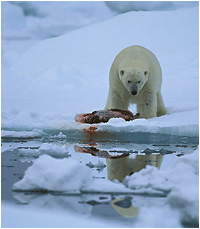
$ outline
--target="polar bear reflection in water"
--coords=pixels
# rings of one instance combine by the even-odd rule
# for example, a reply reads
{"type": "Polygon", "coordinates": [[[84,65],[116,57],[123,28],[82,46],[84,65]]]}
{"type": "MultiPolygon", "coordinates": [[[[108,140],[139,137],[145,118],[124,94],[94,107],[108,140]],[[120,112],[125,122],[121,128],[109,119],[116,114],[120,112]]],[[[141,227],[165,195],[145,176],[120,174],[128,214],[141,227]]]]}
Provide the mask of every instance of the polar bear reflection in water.
{"type": "MultiPolygon", "coordinates": [[[[136,155],[135,158],[130,157],[133,155],[126,156],[128,157],[110,159],[106,159],[107,165],[107,169],[108,179],[111,180],[118,179],[121,183],[127,175],[131,175],[136,172],[138,172],[142,169],[146,167],[148,165],[154,166],[160,168],[162,162],[163,156],[164,155],[158,154],[152,154],[148,155],[136,155]]],[[[119,214],[125,217],[130,218],[137,216],[139,212],[139,208],[132,205],[131,201],[130,196],[128,196],[124,198],[118,198],[111,201],[112,205],[119,214]]]]}
{"type": "Polygon", "coordinates": [[[107,169],[108,179],[111,180],[118,179],[121,183],[127,175],[131,175],[136,172],[138,172],[142,169],[146,167],[148,165],[154,166],[160,168],[162,162],[163,156],[164,155],[158,154],[152,154],[148,155],[136,155],[135,158],[130,157],[133,155],[126,156],[128,157],[110,159],[106,159],[107,165],[107,169]]]}
{"type": "MultiPolygon", "coordinates": [[[[148,165],[154,166],[158,168],[160,168],[163,159],[163,155],[159,153],[154,154],[151,152],[156,152],[157,151],[147,149],[150,153],[142,155],[138,155],[134,153],[124,153],[120,155],[114,156],[110,155],[108,151],[102,150],[100,150],[96,147],[87,147],[75,146],[74,148],[76,152],[83,153],[88,153],[94,156],[103,157],[101,158],[106,158],[107,170],[108,180],[114,180],[116,179],[122,183],[126,176],[131,175],[136,172],[138,172],[144,168],[148,165]]],[[[124,217],[131,218],[137,216],[139,212],[139,208],[135,206],[132,205],[131,196],[126,196],[123,198],[114,198],[111,200],[111,204],[114,209],[121,215],[124,217]]],[[[144,152],[145,153],[146,149],[144,152]]],[[[163,150],[159,151],[160,152],[163,150]]]]}

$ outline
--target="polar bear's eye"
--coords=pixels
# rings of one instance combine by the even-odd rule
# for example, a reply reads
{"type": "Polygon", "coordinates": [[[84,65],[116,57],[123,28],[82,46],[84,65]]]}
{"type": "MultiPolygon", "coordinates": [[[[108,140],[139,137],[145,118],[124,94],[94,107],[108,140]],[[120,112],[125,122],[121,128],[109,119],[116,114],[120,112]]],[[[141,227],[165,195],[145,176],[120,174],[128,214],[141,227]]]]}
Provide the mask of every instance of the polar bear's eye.
{"type": "Polygon", "coordinates": [[[140,81],[136,82],[138,83],[142,82],[140,81]]]}
{"type": "Polygon", "coordinates": [[[121,69],[120,73],[123,77],[124,74],[124,71],[122,70],[121,69]]]}

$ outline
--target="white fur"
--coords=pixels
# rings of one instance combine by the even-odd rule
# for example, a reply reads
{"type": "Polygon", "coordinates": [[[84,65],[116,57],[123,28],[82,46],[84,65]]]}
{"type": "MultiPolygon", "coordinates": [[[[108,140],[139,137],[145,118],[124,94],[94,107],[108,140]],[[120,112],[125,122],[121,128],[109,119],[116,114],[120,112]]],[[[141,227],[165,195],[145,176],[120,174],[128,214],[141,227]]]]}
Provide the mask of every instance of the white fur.
{"type": "Polygon", "coordinates": [[[124,49],[117,55],[113,62],[110,70],[109,81],[110,86],[109,91],[107,102],[105,109],[109,109],[114,108],[123,110],[127,110],[131,102],[137,104],[137,112],[139,112],[142,118],[151,118],[163,115],[167,113],[163,100],[161,93],[162,73],[160,65],[156,57],[152,52],[141,46],[135,45],[136,46],[131,46],[124,49]]]}

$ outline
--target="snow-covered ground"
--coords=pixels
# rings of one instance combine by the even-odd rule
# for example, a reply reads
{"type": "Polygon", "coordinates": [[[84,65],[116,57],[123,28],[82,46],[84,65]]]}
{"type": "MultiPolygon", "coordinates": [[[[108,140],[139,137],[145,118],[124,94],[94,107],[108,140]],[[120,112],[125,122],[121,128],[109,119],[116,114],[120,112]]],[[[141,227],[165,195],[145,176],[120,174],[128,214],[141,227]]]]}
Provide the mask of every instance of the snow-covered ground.
{"type": "MultiPolygon", "coordinates": [[[[115,56],[125,47],[136,44],[143,46],[151,50],[157,57],[162,67],[163,77],[162,94],[168,111],[167,115],[146,120],[142,119],[126,122],[121,119],[111,119],[107,124],[98,124],[98,131],[116,133],[147,133],[198,138],[199,134],[199,13],[198,2],[149,2],[144,5],[140,2],[109,3],[97,2],[64,2],[17,2],[13,4],[1,1],[2,21],[1,110],[2,139],[37,139],[46,136],[46,130],[58,131],[59,135],[50,137],[55,141],[68,139],[67,131],[75,130],[81,132],[91,126],[74,123],[74,116],[78,113],[90,112],[104,108],[108,92],[108,80],[109,70],[115,56]],[[129,11],[128,9],[152,11],[129,11]]],[[[193,149],[189,155],[174,158],[172,154],[164,157],[160,170],[155,167],[149,166],[139,172],[127,177],[123,183],[99,179],[94,179],[86,165],[91,155],[84,155],[87,160],[82,158],[83,164],[78,163],[79,159],[74,152],[74,145],[64,145],[60,146],[47,143],[39,143],[37,150],[25,149],[20,149],[19,154],[32,157],[33,164],[27,169],[23,179],[13,185],[13,190],[32,190],[39,189],[51,191],[74,191],[77,195],[81,192],[110,192],[114,189],[118,192],[163,193],[168,196],[155,205],[149,199],[143,203],[135,196],[131,204],[141,209],[138,217],[119,221],[102,220],[93,213],[91,207],[80,211],[78,216],[70,211],[57,213],[35,210],[35,206],[28,212],[25,206],[15,206],[2,203],[2,227],[41,227],[45,226],[66,227],[117,227],[182,227],[181,223],[198,225],[198,215],[199,149],[193,149]],[[49,213],[53,223],[48,225],[49,213]],[[33,215],[37,219],[36,223],[30,219],[33,215]],[[42,155],[35,160],[34,155],[42,155]],[[16,220],[9,220],[11,217],[16,220]]],[[[109,163],[105,158],[100,161],[96,158],[88,165],[95,168],[109,163]]],[[[19,148],[18,143],[4,143],[2,147],[2,152],[19,148]]],[[[29,197],[16,191],[17,199],[23,200],[29,197]]],[[[45,198],[35,199],[38,205],[45,205],[45,198]]],[[[47,195],[48,202],[58,206],[56,201],[47,195]]],[[[135,105],[129,108],[136,114],[135,105]]],[[[31,197],[27,202],[34,205],[31,197]]],[[[95,177],[99,173],[95,170],[95,177]]],[[[78,204],[75,209],[81,208],[78,204]]],[[[80,198],[77,202],[84,201],[80,198]]]]}
{"type": "MultiPolygon", "coordinates": [[[[3,54],[2,61],[2,127],[34,127],[66,129],[77,125],[73,123],[75,114],[97,110],[104,108],[108,92],[108,79],[109,69],[116,54],[125,47],[136,44],[146,47],[155,53],[161,64],[163,72],[163,79],[162,94],[169,113],[165,116],[148,120],[136,120],[128,123],[123,123],[124,129],[132,131],[144,130],[168,133],[198,135],[198,78],[198,7],[181,9],[173,11],[129,12],[97,24],[74,31],[55,38],[45,40],[30,49],[14,61],[11,57],[15,55],[6,55],[8,63],[12,59],[13,63],[9,68],[5,66],[5,59],[3,54]]],[[[105,125],[101,125],[102,129],[114,126],[111,122],[105,125]]],[[[118,120],[116,126],[121,126],[121,120],[118,120]]],[[[131,110],[135,112],[134,106],[131,110]]]]}

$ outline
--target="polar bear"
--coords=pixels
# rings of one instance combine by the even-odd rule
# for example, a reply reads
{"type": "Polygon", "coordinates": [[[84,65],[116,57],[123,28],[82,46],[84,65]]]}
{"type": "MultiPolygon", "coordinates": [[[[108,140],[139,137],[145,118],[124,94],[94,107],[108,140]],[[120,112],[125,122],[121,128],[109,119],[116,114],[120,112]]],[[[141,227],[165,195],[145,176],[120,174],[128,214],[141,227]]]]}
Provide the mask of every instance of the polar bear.
{"type": "Polygon", "coordinates": [[[114,108],[116,109],[127,110],[131,102],[132,103],[137,104],[137,112],[140,113],[140,117],[147,119],[159,116],[165,115],[167,111],[164,104],[161,92],[162,77],[162,73],[160,65],[156,57],[152,52],[147,49],[143,47],[138,45],[134,45],[126,48],[121,51],[115,58],[113,62],[110,70],[109,79],[109,91],[106,105],[104,109],[110,109],[114,108]]]}

